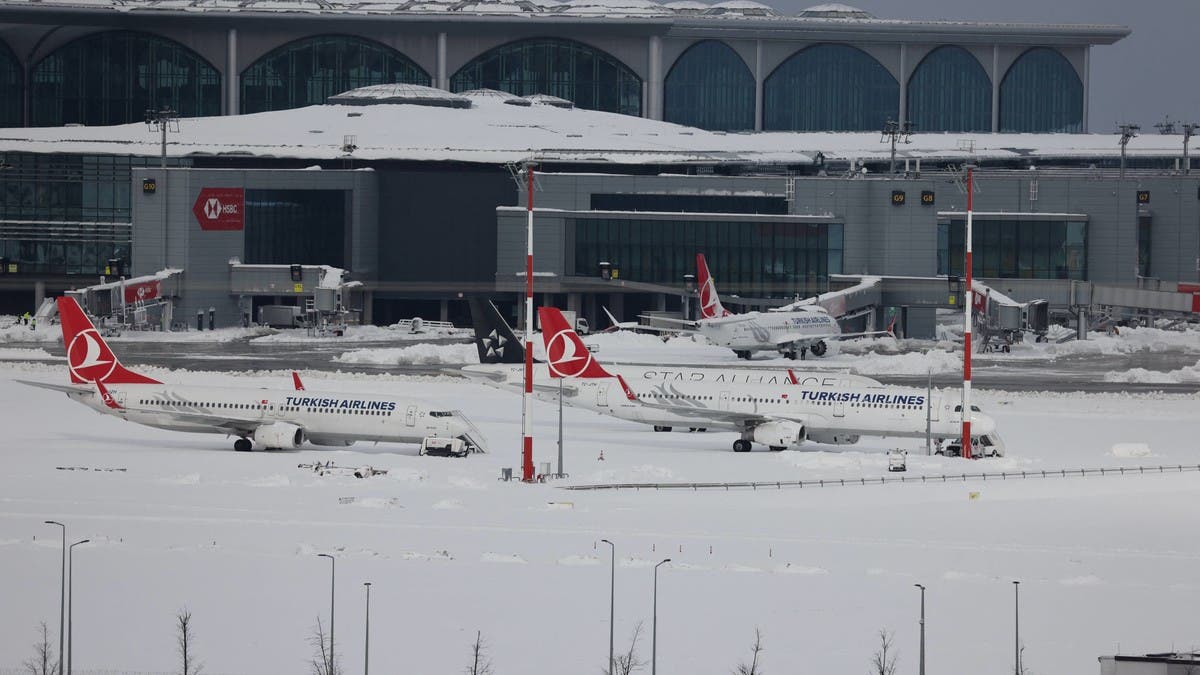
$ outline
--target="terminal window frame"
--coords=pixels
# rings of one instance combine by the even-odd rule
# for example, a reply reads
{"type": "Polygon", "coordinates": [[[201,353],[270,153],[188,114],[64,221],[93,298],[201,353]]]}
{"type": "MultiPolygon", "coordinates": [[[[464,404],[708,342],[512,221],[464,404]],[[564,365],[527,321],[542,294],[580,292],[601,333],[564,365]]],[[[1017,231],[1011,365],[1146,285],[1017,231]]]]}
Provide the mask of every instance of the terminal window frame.
{"type": "MultiPolygon", "coordinates": [[[[976,218],[973,225],[973,275],[980,278],[1010,278],[1086,280],[1088,276],[1087,259],[1088,222],[1084,220],[1038,219],[996,219],[976,218]]],[[[965,219],[954,219],[938,222],[938,275],[963,275],[965,251],[965,219]]]]}

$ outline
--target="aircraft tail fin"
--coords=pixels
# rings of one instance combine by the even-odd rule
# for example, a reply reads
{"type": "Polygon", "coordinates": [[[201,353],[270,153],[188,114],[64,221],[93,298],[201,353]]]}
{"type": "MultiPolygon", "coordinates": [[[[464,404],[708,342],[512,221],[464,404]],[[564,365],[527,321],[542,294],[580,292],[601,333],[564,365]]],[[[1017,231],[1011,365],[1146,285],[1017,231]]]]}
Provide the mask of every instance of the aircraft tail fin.
{"type": "Polygon", "coordinates": [[[471,314],[479,360],[483,364],[524,364],[524,346],[492,302],[486,298],[472,297],[468,301],[471,314]]]}
{"type": "Polygon", "coordinates": [[[293,370],[292,374],[294,389],[296,391],[304,391],[305,387],[302,381],[298,372],[294,371],[293,370]]]}
{"type": "Polygon", "coordinates": [[[597,361],[559,310],[552,307],[540,307],[539,313],[548,366],[552,378],[582,378],[587,379],[613,377],[597,361]]]}
{"type": "Polygon", "coordinates": [[[71,382],[75,384],[98,383],[109,384],[162,384],[156,380],[132,371],[124,367],[73,297],[63,295],[57,301],[71,382]]]}
{"type": "Polygon", "coordinates": [[[710,273],[703,253],[697,253],[696,258],[700,299],[700,314],[702,319],[708,319],[729,316],[733,314],[722,306],[712,277],[710,273]]]}

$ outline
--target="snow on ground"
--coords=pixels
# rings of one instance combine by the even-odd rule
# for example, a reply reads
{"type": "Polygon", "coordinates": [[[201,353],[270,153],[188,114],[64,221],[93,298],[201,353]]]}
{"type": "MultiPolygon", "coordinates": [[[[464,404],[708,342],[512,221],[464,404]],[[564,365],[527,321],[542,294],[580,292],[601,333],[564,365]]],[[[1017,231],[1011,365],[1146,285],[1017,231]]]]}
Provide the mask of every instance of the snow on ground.
{"type": "Polygon", "coordinates": [[[1200,382],[1200,361],[1194,366],[1189,366],[1165,372],[1148,370],[1143,368],[1137,368],[1121,371],[1114,371],[1105,373],[1104,378],[1107,382],[1139,383],[1163,384],[1170,383],[1195,383],[1200,382]]]}
{"type": "MultiPolygon", "coordinates": [[[[1020,579],[1025,662],[1034,672],[1093,675],[1099,654],[1159,650],[1193,641],[1200,541],[1187,536],[1200,514],[1200,473],[743,491],[564,492],[560,483],[526,485],[496,481],[502,467],[519,467],[520,397],[455,379],[322,374],[309,390],[403,392],[465,411],[491,440],[491,453],[461,459],[417,456],[415,445],[359,445],[348,449],[240,454],[226,437],[149,429],[97,414],[51,391],[23,387],[15,377],[65,381],[62,365],[0,362],[0,399],[7,401],[0,492],[0,669],[28,658],[38,620],[57,626],[60,536],[44,519],[67,522],[70,536],[96,542],[75,548],[74,665],[81,670],[167,671],[175,666],[172,618],[185,605],[194,613],[197,652],[213,673],[299,672],[312,654],[306,639],[318,615],[328,616],[329,564],[316,553],[337,554],[337,642],[347,673],[361,669],[363,582],[372,581],[372,667],[381,672],[459,673],[477,629],[488,640],[497,673],[547,674],[599,672],[607,654],[609,551],[601,537],[616,543],[616,647],[621,650],[638,621],[650,625],[652,565],[672,557],[659,571],[659,666],[667,673],[726,674],[747,655],[756,625],[764,631],[766,672],[863,673],[883,627],[895,632],[902,672],[916,669],[918,595],[912,584],[927,584],[930,675],[1011,673],[1012,579],[1020,579]],[[388,469],[388,475],[362,480],[296,467],[314,461],[388,469]]],[[[1200,406],[1194,396],[980,393],[977,400],[999,423],[1010,456],[981,462],[925,456],[919,441],[869,440],[853,447],[812,446],[804,451],[731,453],[732,433],[664,433],[568,408],[564,415],[567,482],[771,480],[884,476],[887,449],[908,448],[909,475],[1077,467],[1200,464],[1195,432],[1200,406]]],[[[288,373],[261,374],[256,380],[228,374],[161,371],[155,377],[236,386],[290,387],[288,373]]],[[[554,462],[555,407],[535,402],[535,460],[554,462]]]]}
{"type": "Polygon", "coordinates": [[[43,349],[37,348],[6,348],[0,347],[0,360],[6,361],[23,360],[21,361],[36,360],[63,360],[63,357],[55,356],[43,349]]]}

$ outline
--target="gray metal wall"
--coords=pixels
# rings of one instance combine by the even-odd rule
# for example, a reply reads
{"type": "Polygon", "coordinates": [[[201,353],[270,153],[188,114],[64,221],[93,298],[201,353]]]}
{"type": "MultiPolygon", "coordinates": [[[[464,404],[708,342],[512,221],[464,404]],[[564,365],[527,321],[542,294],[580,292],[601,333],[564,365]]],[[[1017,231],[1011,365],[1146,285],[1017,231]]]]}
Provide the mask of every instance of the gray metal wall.
{"type": "Polygon", "coordinates": [[[203,188],[285,189],[292,190],[344,190],[351,193],[348,197],[346,263],[358,279],[371,280],[378,275],[378,199],[376,174],[370,171],[239,170],[227,169],[139,169],[134,171],[131,186],[133,221],[132,275],[148,274],[168,266],[184,269],[180,299],[175,308],[175,320],[192,323],[197,311],[215,307],[218,326],[236,325],[240,320],[237,298],[230,293],[230,259],[244,256],[244,231],[202,231],[191,210],[203,188]],[[158,186],[154,193],[144,193],[141,186],[145,178],[153,178],[158,186]]]}
{"type": "MultiPolygon", "coordinates": [[[[978,176],[974,208],[977,212],[1086,214],[1088,223],[1088,271],[1091,282],[1136,284],[1136,226],[1139,213],[1152,215],[1150,275],[1166,281],[1196,281],[1200,246],[1200,176],[1131,173],[1125,178],[1083,170],[1071,172],[1015,171],[983,172],[978,176]],[[1138,191],[1150,191],[1149,204],[1137,205],[1138,191]],[[1030,188],[1036,182],[1036,200],[1030,188]]],[[[930,173],[919,177],[795,177],[792,214],[820,217],[844,224],[845,242],[843,268],[846,273],[933,277],[937,272],[937,221],[951,218],[948,213],[966,211],[966,191],[950,173],[930,173]],[[892,194],[896,189],[905,192],[905,204],[893,205],[892,194]],[[934,192],[934,205],[921,204],[921,191],[934,192]]],[[[537,208],[588,211],[592,193],[766,194],[785,195],[789,178],[781,177],[723,177],[542,174],[535,202],[537,208]]],[[[563,226],[566,214],[538,213],[535,230],[535,269],[561,275],[571,273],[572,243],[563,226]]],[[[525,212],[501,208],[496,215],[498,229],[497,268],[499,277],[510,276],[524,265],[525,212]]],[[[737,215],[723,214],[723,219],[738,219],[737,215]]]]}

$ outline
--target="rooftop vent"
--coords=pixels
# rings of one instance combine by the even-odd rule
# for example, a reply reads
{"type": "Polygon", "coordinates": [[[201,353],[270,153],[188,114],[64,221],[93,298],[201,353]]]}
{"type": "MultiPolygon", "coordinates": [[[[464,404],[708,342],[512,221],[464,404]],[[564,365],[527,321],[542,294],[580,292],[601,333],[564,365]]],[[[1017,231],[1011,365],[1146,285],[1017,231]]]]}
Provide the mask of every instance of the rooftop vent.
{"type": "Polygon", "coordinates": [[[328,104],[357,105],[404,104],[456,108],[471,108],[471,103],[468,98],[439,89],[419,85],[392,83],[367,86],[355,89],[332,96],[327,99],[328,104]]]}
{"type": "Polygon", "coordinates": [[[499,100],[506,104],[527,107],[532,105],[532,101],[526,98],[521,97],[511,93],[493,89],[475,89],[462,92],[459,95],[469,98],[486,99],[499,100]]]}
{"type": "Polygon", "coordinates": [[[677,1],[665,3],[663,6],[677,13],[693,15],[703,13],[711,7],[706,3],[695,0],[677,0],[677,1]]]}
{"type": "Polygon", "coordinates": [[[545,94],[535,94],[523,97],[533,104],[550,106],[567,109],[574,108],[574,104],[570,101],[565,99],[545,94]]]}
{"type": "Polygon", "coordinates": [[[769,6],[752,0],[727,0],[715,4],[704,11],[704,15],[713,16],[750,17],[777,16],[778,12],[769,6]]]}

